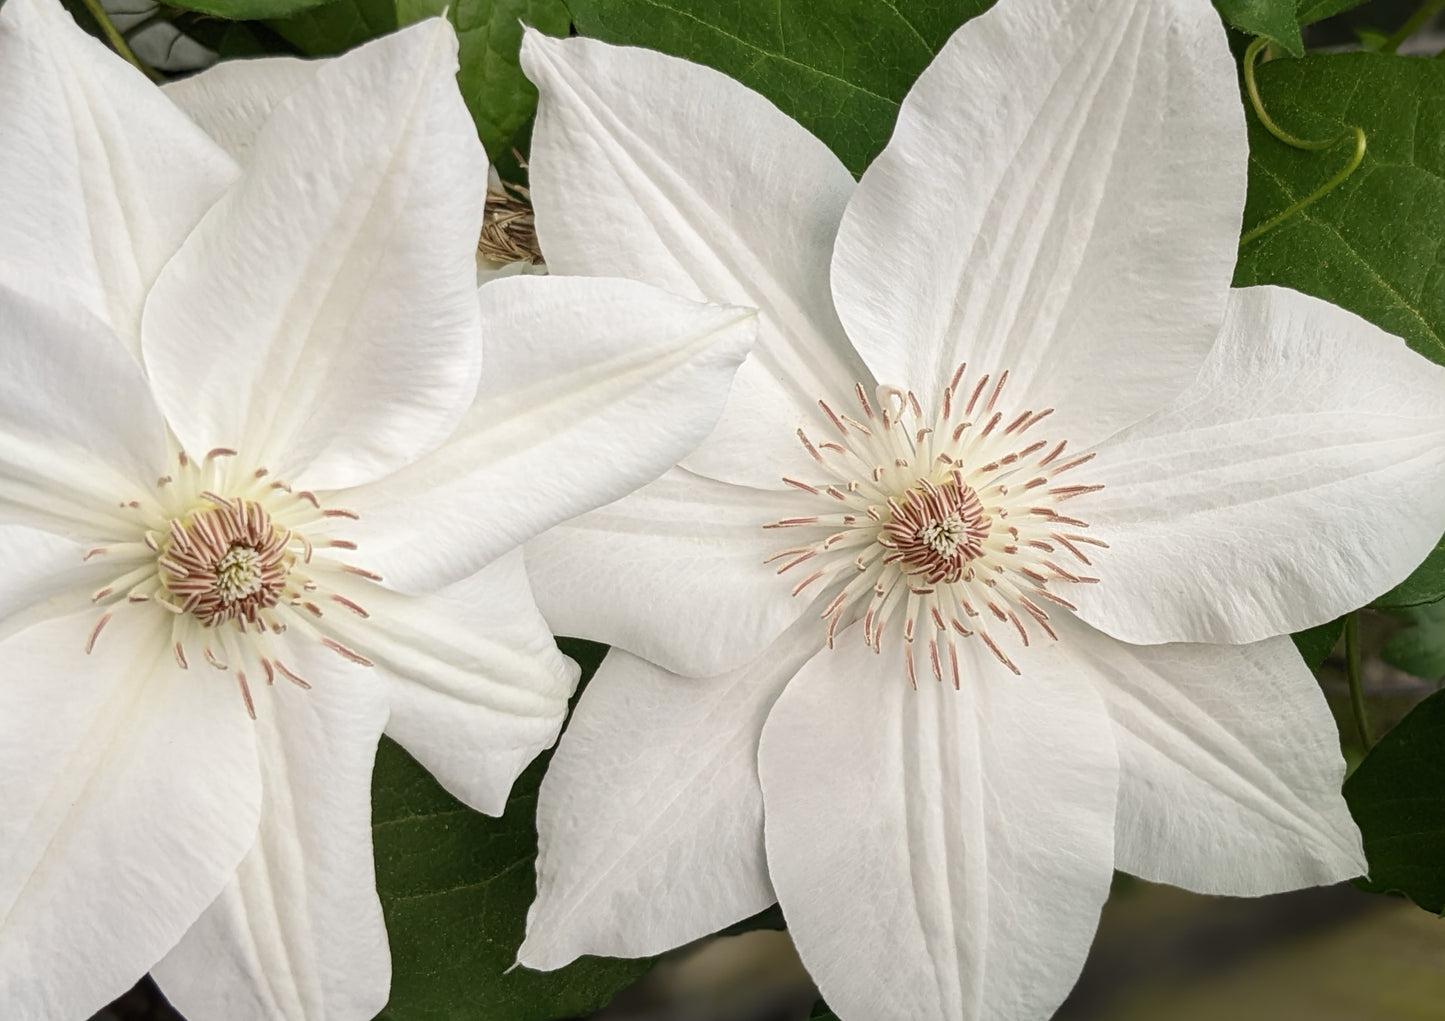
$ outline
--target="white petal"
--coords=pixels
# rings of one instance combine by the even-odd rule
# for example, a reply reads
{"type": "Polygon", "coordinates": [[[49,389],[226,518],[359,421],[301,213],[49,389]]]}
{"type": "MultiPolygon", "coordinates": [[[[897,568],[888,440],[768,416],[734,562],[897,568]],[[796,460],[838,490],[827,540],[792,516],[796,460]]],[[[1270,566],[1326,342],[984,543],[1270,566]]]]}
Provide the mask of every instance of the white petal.
{"type": "Polygon", "coordinates": [[[712,69],[642,49],[613,47],[590,39],[554,40],[533,31],[522,42],[522,67],[540,89],[539,108],[532,143],[531,189],[542,250],[553,273],[628,276],[688,297],[760,308],[759,348],[740,373],[722,422],[710,442],[685,462],[689,468],[728,481],[777,488],[786,464],[811,467],[794,438],[797,427],[816,422],[818,398],[847,395],[866,372],[840,329],[828,290],[828,262],[839,219],[855,182],[832,152],[764,98],[712,69]]]}
{"type": "Polygon", "coordinates": [[[525,967],[556,969],[582,954],[630,957],[650,956],[704,936],[764,909],[776,899],[768,878],[763,845],[763,808],[757,773],[757,747],[764,720],[782,688],[822,643],[818,621],[806,621],[788,632],[756,660],[728,674],[703,678],[682,678],[619,650],[611,650],[582,696],[542,784],[538,802],[538,895],[528,915],[527,937],[517,957],[525,967]]]}
{"type": "Polygon", "coordinates": [[[336,497],[362,516],[356,528],[369,568],[382,574],[390,586],[422,592],[471,573],[551,525],[613,500],[656,478],[705,437],[720,413],[729,382],[755,337],[755,317],[749,309],[697,304],[632,281],[518,276],[480,288],[486,368],[476,400],[452,439],[428,458],[377,483],[336,497]]]}
{"type": "Polygon", "coordinates": [[[1008,673],[974,640],[963,641],[964,679],[960,691],[929,679],[910,689],[897,639],[878,657],[850,633],[836,648],[816,655],[787,687],[766,722],[760,752],[769,869],[792,936],[823,996],[842,1018],[936,1021],[1047,1017],[1065,997],[1083,964],[1112,875],[1117,762],[1109,721],[1096,693],[1056,663],[1040,670],[1022,656],[1023,677],[1008,673]]]}
{"type": "Polygon", "coordinates": [[[91,595],[121,573],[101,556],[85,559],[86,546],[53,534],[19,526],[0,526],[0,637],[2,641],[30,626],[93,606],[91,595]]]}
{"type": "Polygon", "coordinates": [[[188,1018],[234,1021],[359,1021],[373,1017],[387,1002],[390,983],[390,958],[371,854],[371,777],[377,742],[386,718],[386,698],[376,681],[323,649],[294,641],[287,662],[313,685],[306,691],[284,681],[256,692],[258,718],[255,724],[264,795],[258,838],[229,885],[153,971],[169,1001],[188,1018]]]}
{"type": "Polygon", "coordinates": [[[135,526],[117,510],[121,503],[143,495],[138,485],[152,483],[163,472],[166,449],[165,428],[140,367],[106,326],[79,306],[39,300],[0,286],[0,436],[0,519],[94,541],[134,532],[135,526]]]}
{"type": "Polygon", "coordinates": [[[793,581],[782,578],[764,560],[787,546],[787,539],[765,525],[798,513],[797,494],[767,492],[720,482],[677,468],[630,496],[542,533],[527,545],[527,563],[542,611],[555,632],[621,647],[669,671],[696,677],[725,673],[755,658],[812,604],[809,598],[792,598],[793,581]]]}
{"type": "Polygon", "coordinates": [[[83,650],[98,613],[84,613],[42,623],[0,644],[7,677],[0,687],[0,884],[0,1000],[11,1018],[85,1018],[133,985],[218,895],[255,837],[260,795],[252,726],[231,678],[208,669],[203,673],[176,668],[167,638],[170,619],[147,607],[124,614],[105,629],[90,657],[83,650]]]}
{"type": "Polygon", "coordinates": [[[1219,327],[1236,255],[1245,190],[1246,138],[1235,68],[1219,18],[1208,4],[1176,0],[1009,0],[961,27],[914,86],[901,110],[893,138],[862,179],[840,228],[833,266],[833,291],[843,323],[880,381],[912,389],[932,408],[959,362],[968,362],[974,374],[1007,372],[1034,409],[1056,408],[1053,424],[1073,443],[1091,443],[1165,405],[1197,372],[1219,327]]]}
{"type": "Polygon", "coordinates": [[[1340,793],[1345,770],[1334,719],[1316,682],[1287,636],[1245,646],[1187,645],[1132,646],[1116,641],[1059,613],[1053,621],[1060,637],[1056,655],[1066,657],[1077,678],[1094,683],[1113,718],[1121,771],[1116,840],[1117,867],[1142,877],[1210,894],[1253,896],[1336,882],[1362,874],[1366,868],[1359,833],[1340,793]]]}
{"type": "Polygon", "coordinates": [[[81,30],[55,0],[10,0],[0,14],[0,133],[6,153],[0,163],[0,190],[7,208],[0,220],[0,283],[22,287],[26,279],[63,282],[71,299],[114,330],[137,356],[142,303],[150,284],[189,231],[238,173],[234,162],[179,111],[142,74],[81,30]]]}
{"type": "Polygon", "coordinates": [[[407,597],[365,582],[327,581],[370,614],[365,620],[341,606],[328,607],[317,627],[372,663],[386,688],[392,714],[386,732],[400,743],[455,796],[482,812],[500,816],[516,775],[557,738],[578,676],[577,666],[560,653],[532,599],[518,549],[475,575],[425,597],[407,597]]]}
{"type": "Polygon", "coordinates": [[[1107,488],[1077,501],[1079,515],[1091,521],[1090,533],[1112,544],[1094,559],[1100,585],[1076,586],[1068,594],[1085,620],[1117,638],[1143,644],[1177,641],[1243,643],[1320,624],[1368,602],[1401,581],[1434,547],[1445,525],[1445,370],[1407,349],[1403,342],[1337,306],[1278,287],[1235,290],[1220,341],[1197,382],[1170,408],[1109,441],[1085,471],[1107,488]]]}
{"type": "Polygon", "coordinates": [[[217,447],[241,449],[282,477],[316,490],[368,482],[432,450],[450,433],[474,395],[480,364],[474,252],[482,216],[487,164],[454,80],[456,41],[445,21],[432,20],[380,39],[316,68],[315,78],[281,103],[256,137],[250,163],[241,179],[208,214],[158,279],[145,311],[143,348],[161,405],[184,447],[198,457],[217,447]]]}
{"type": "Polygon", "coordinates": [[[248,164],[258,134],[277,106],[294,92],[312,81],[321,62],[291,57],[262,57],[249,59],[227,60],[186,78],[164,84],[162,88],[167,98],[173,102],[239,163],[248,164]]]}

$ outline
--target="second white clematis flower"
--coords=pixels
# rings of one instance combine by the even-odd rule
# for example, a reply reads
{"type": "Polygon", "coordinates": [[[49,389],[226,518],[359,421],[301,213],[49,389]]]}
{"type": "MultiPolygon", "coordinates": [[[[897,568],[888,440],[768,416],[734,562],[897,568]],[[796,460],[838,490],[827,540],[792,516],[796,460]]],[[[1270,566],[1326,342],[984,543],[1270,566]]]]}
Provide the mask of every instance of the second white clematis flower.
{"type": "Polygon", "coordinates": [[[676,299],[634,281],[515,279],[476,288],[475,258],[488,167],[454,81],[456,41],[445,21],[431,20],[330,62],[225,65],[176,92],[227,147],[219,146],[157,89],[77,28],[54,0],[7,0],[0,15],[0,496],[0,999],[7,1020],[86,1018],[151,969],[174,1004],[193,1019],[345,1021],[372,1017],[386,1002],[391,968],[371,857],[369,777],[383,728],[470,806],[500,814],[515,775],[557,735],[576,676],[535,609],[516,546],[540,528],[619,496],[660,473],[708,432],[754,331],[751,312],[676,299]]]}
{"type": "Polygon", "coordinates": [[[539,888],[520,962],[552,969],[583,953],[646,956],[715,931],[779,901],[802,957],[834,1011],[853,1021],[1045,1018],[1063,1000],[1082,964],[1115,868],[1213,894],[1256,894],[1339,880],[1365,870],[1359,835],[1338,792],[1344,768],[1330,711],[1286,633],[1336,617],[1400,582],[1445,529],[1445,373],[1368,323],[1324,302],[1272,287],[1230,291],[1245,190],[1246,130],[1225,31],[1207,0],[1004,0],[949,40],[903,102],[893,140],[857,183],[823,145],[760,97],[715,72],[647,51],[529,35],[523,64],[541,91],[531,179],[542,251],[555,273],[625,273],[693,296],[754,304],[762,310],[759,346],[742,368],[720,427],[682,466],[637,494],[553,530],[527,547],[538,598],[556,630],[616,644],[581,700],[541,790],[539,888]]]}

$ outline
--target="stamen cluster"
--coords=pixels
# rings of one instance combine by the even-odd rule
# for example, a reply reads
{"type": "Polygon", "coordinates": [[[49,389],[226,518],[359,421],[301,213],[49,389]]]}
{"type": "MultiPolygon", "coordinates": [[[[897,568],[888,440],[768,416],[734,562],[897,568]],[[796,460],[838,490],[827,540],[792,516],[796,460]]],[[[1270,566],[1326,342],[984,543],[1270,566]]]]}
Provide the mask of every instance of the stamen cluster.
{"type": "Polygon", "coordinates": [[[977,637],[1001,664],[1019,673],[995,632],[1010,633],[1025,647],[1035,631],[1057,639],[1044,604],[1075,608],[1056,588],[1098,582],[1079,570],[1091,565],[1084,547],[1108,545],[1087,533],[1088,522],[1059,511],[1058,505],[1103,486],[1059,484],[1058,477],[1091,461],[1094,454],[1066,455],[1066,441],[1032,440],[1028,436],[1054,409],[1007,411],[1001,399],[1009,373],[985,374],[964,389],[966,366],[960,365],[946,388],[936,416],[929,420],[914,393],[880,386],[876,409],[861,384],[854,387],[861,418],[818,403],[838,435],[818,443],[799,429],[800,442],[828,477],[823,483],[784,478],[785,483],[827,503],[817,513],[786,518],[765,527],[812,533],[806,542],[778,551],[767,562],[782,561],[779,575],[808,564],[813,570],[792,589],[795,597],[810,589],[820,594],[830,648],[838,632],[861,619],[864,642],[880,652],[885,628],[901,616],[909,680],[916,687],[915,644],[923,643],[935,678],[961,685],[957,641],[977,637]]]}
{"type": "Polygon", "coordinates": [[[116,579],[93,594],[92,601],[104,609],[90,635],[85,651],[92,652],[103,630],[118,614],[163,611],[168,615],[172,650],[178,666],[188,670],[195,651],[212,667],[235,674],[248,714],[256,716],[248,675],[260,671],[271,685],[278,675],[305,689],[311,685],[282,660],[271,637],[296,630],[352,662],[369,667],[372,662],[317,627],[330,603],[364,619],[370,614],[354,600],[334,590],[339,573],[379,582],[379,576],[338,558],[357,549],[355,542],[329,534],[334,522],[357,518],[350,510],[323,507],[316,495],[271,478],[266,468],[247,470],[236,464],[236,452],[224,448],[211,451],[199,465],[180,451],[173,473],[158,479],[151,497],[122,505],[134,515],[135,534],[87,552],[86,559],[103,556],[117,567],[116,579]]]}

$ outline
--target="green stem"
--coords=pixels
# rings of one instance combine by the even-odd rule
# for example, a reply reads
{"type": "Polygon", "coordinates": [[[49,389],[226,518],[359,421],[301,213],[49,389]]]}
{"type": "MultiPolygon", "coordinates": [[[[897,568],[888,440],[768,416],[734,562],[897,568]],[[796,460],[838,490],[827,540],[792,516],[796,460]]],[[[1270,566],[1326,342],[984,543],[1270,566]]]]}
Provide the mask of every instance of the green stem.
{"type": "Polygon", "coordinates": [[[1359,611],[1348,614],[1345,623],[1345,641],[1346,663],[1352,713],[1362,749],[1367,753],[1372,746],[1369,723],[1363,694],[1360,637],[1359,611]]]}
{"type": "Polygon", "coordinates": [[[155,83],[165,80],[161,74],[138,59],[123,35],[115,26],[99,0],[83,0],[84,6],[95,19],[112,47],[119,55],[138,69],[155,83]]]}
{"type": "Polygon", "coordinates": [[[1310,140],[1301,138],[1285,131],[1265,111],[1259,92],[1256,76],[1256,66],[1259,54],[1268,43],[1265,38],[1256,38],[1246,50],[1243,63],[1243,71],[1246,90],[1252,109],[1263,127],[1278,140],[1294,148],[1309,151],[1327,151],[1347,139],[1353,138],[1355,142],[1354,152],[1345,166],[1311,194],[1295,202],[1279,213],[1244,234],[1239,243],[1242,247],[1278,226],[1325,196],[1345,181],[1361,164],[1366,151],[1366,137],[1362,128],[1355,126],[1347,128],[1337,136],[1324,140],[1310,140]]]}
{"type": "Polygon", "coordinates": [[[1431,19],[1445,9],[1445,0],[1425,0],[1406,22],[1389,37],[1381,48],[1382,53],[1395,53],[1403,42],[1426,25],[1431,19]]]}

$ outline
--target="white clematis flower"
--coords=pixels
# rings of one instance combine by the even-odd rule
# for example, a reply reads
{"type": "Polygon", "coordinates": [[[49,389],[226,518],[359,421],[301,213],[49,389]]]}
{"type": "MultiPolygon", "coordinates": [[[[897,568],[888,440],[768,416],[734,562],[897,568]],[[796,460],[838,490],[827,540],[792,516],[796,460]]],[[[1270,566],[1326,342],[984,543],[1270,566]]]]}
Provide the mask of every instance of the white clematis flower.
{"type": "Polygon", "coordinates": [[[1445,528],[1445,373],[1355,315],[1277,287],[1229,290],[1245,190],[1245,125],[1224,28],[1206,0],[1004,0],[953,36],[905,99],[891,143],[857,184],[821,143],[757,95],[713,71],[648,51],[529,35],[523,64],[541,91],[531,179],[542,249],[554,273],[623,273],[697,297],[754,304],[762,310],[759,345],[740,371],[720,426],[680,467],[634,495],[554,529],[527,546],[534,587],[554,629],[616,644],[581,700],[539,795],[539,888],[520,962],[550,970],[584,953],[645,956],[705,935],[779,901],[805,963],[840,1016],[858,1019],[1044,1018],[1062,1001],[1081,967],[1115,868],[1209,893],[1251,895],[1340,880],[1365,870],[1359,837],[1338,791],[1344,770],[1332,716],[1286,634],[1353,609],[1405,577],[1445,528]]]}
{"type": "Polygon", "coordinates": [[[635,281],[515,279],[476,288],[474,257],[488,168],[454,81],[456,40],[444,20],[421,24],[330,62],[222,66],[181,90],[223,149],[143,77],[79,30],[54,0],[6,0],[0,17],[0,453],[0,851],[0,998],[7,1019],[85,1018],[152,968],[170,999],[191,1018],[368,1019],[386,1003],[391,968],[370,853],[370,780],[375,746],[384,728],[472,807],[499,814],[515,775],[556,736],[577,676],[537,614],[516,546],[539,529],[620,496],[660,473],[709,431],[754,331],[752,312],[677,299],[635,281]],[[204,91],[220,80],[238,104],[204,117],[204,91]]]}

